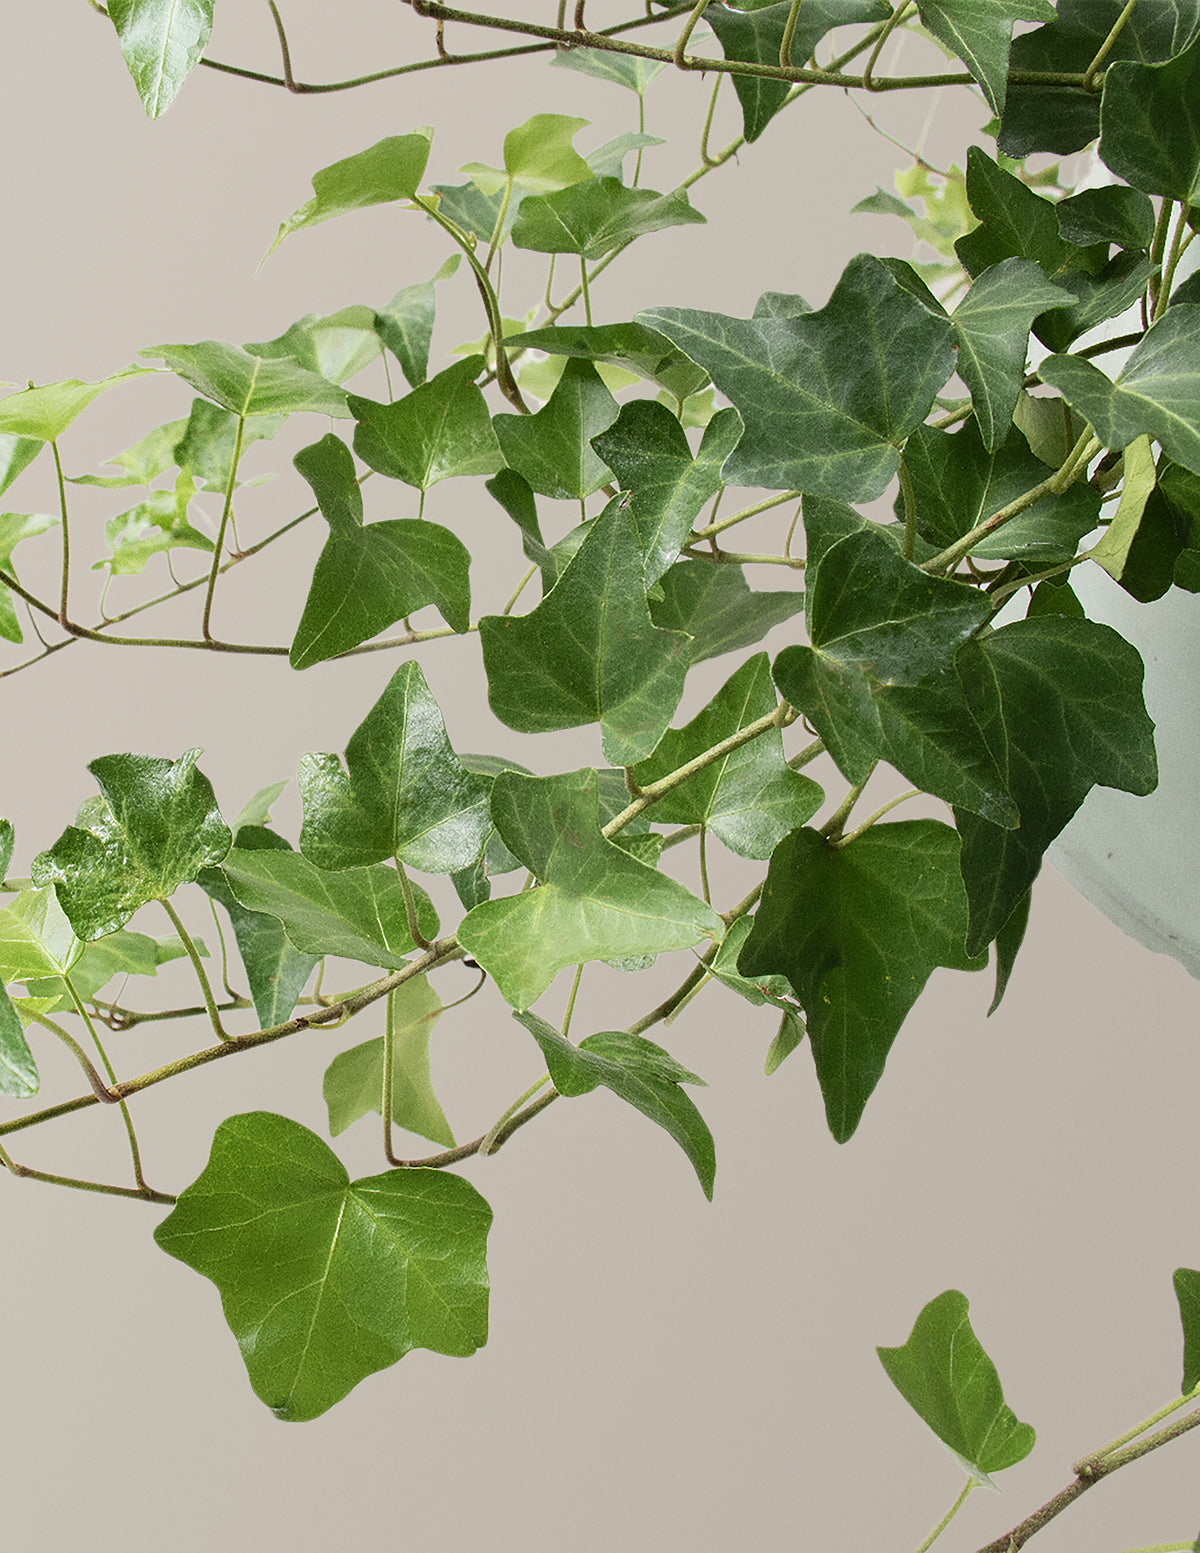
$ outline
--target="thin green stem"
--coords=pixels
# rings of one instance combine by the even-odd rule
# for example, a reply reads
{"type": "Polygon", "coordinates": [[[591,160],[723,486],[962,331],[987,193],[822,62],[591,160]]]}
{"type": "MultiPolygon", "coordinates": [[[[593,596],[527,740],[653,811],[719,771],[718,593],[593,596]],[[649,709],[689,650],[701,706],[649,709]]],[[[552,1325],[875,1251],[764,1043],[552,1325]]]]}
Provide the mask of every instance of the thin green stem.
{"type": "Polygon", "coordinates": [[[473,1152],[482,1157],[492,1154],[498,1147],[507,1124],[511,1122],[526,1104],[542,1089],[551,1082],[549,1073],[545,1073],[537,1080],[512,1103],[474,1146],[473,1152]]]}
{"type": "Polygon", "coordinates": [[[627,1026],[630,1033],[640,1034],[654,1025],[667,1020],[709,977],[708,965],[717,951],[714,944],[704,954],[672,994],[648,1013],[627,1026]]]}
{"type": "Polygon", "coordinates": [[[522,577],[518,585],[500,612],[503,617],[509,615],[519,599],[521,594],[529,582],[539,570],[538,566],[534,564],[529,567],[522,577]]]}
{"type": "Polygon", "coordinates": [[[687,44],[710,0],[696,0],[693,8],[676,40],[673,55],[673,62],[681,71],[692,67],[687,59],[685,53],[687,44]]]}
{"type": "Polygon", "coordinates": [[[902,803],[916,797],[922,796],[920,789],[911,789],[887,801],[851,831],[840,835],[830,843],[837,847],[847,846],[864,834],[887,813],[902,803]]]}
{"type": "Polygon", "coordinates": [[[147,1186],[132,1188],[68,1177],[36,1169],[16,1163],[5,1149],[0,1146],[0,1162],[15,1177],[35,1180],[88,1192],[125,1197],[159,1204],[172,1205],[178,1200],[174,1195],[158,1191],[147,1186]]]}
{"type": "Polygon", "coordinates": [[[52,439],[50,444],[54,461],[59,492],[61,535],[61,574],[58,622],[64,629],[68,629],[69,613],[68,601],[70,572],[70,535],[68,509],[65,479],[56,439],[52,439]]]}
{"type": "MultiPolygon", "coordinates": [[[[69,975],[65,973],[62,978],[74,1005],[90,1034],[109,1080],[109,1094],[115,1091],[117,1086],[116,1073],[95,1027],[69,975]]],[[[127,1101],[122,1095],[118,1101],[129,1144],[134,1175],[139,1195],[149,1190],[143,1174],[139,1145],[127,1101]]]]}
{"type": "Polygon", "coordinates": [[[826,823],[821,828],[821,833],[830,843],[835,843],[841,838],[845,823],[862,794],[878,762],[873,762],[865,778],[851,787],[842,801],[826,823]]]}
{"type": "Polygon", "coordinates": [[[1200,1391],[1199,1387],[1190,1392],[1182,1394],[1157,1410],[1101,1447],[1087,1453],[1072,1465],[1072,1471],[1078,1474],[1085,1474],[1091,1465],[1100,1460],[1111,1456],[1196,1398],[1200,1391]]]}
{"type": "Polygon", "coordinates": [[[213,550],[213,558],[209,575],[202,618],[202,637],[207,643],[213,640],[210,628],[211,616],[216,584],[220,571],[220,560],[226,531],[232,510],[237,471],[242,453],[246,416],[239,415],[223,506],[213,550]]]}
{"type": "Polygon", "coordinates": [[[185,926],[168,899],[161,897],[160,902],[182,944],[195,971],[211,1026],[218,1039],[228,1041],[235,1039],[225,1031],[221,1020],[219,1009],[197,948],[185,926]]]}
{"type": "Polygon", "coordinates": [[[564,1013],[561,1028],[561,1032],[564,1038],[568,1037],[572,1018],[585,964],[581,962],[577,965],[564,1013]]]}
{"type": "Polygon", "coordinates": [[[929,1534],[916,1549],[914,1553],[925,1553],[942,1534],[965,1503],[968,1496],[977,1483],[976,1478],[968,1477],[962,1489],[949,1509],[929,1534]]]}
{"type": "Polygon", "coordinates": [[[392,1142],[395,1027],[395,990],[388,993],[385,1003],[384,1043],[381,1106],[384,1152],[389,1164],[395,1165],[399,1163],[393,1151],[392,1142]]]}
{"type": "Polygon", "coordinates": [[[792,65],[791,51],[802,0],[792,0],[780,46],[780,65],[786,68],[792,65]]]}
{"type": "Polygon", "coordinates": [[[698,859],[702,896],[705,904],[711,904],[710,886],[707,863],[707,826],[702,823],[699,828],[699,838],[698,859]]]}
{"type": "Polygon", "coordinates": [[[492,1131],[470,1142],[428,1157],[398,1162],[404,1168],[443,1168],[483,1152],[482,1146],[488,1142],[488,1154],[494,1154],[516,1132],[544,1110],[559,1097],[559,1091],[552,1089],[514,1115],[492,1135],[492,1131]]]}
{"type": "Polygon", "coordinates": [[[913,13],[913,7],[904,0],[899,0],[892,15],[882,26],[863,72],[860,85],[867,91],[875,91],[883,89],[882,84],[875,81],[873,71],[888,37],[913,13]]]}
{"type": "Polygon", "coordinates": [[[586,325],[591,328],[593,323],[586,260],[583,254],[579,255],[581,282],[581,291],[584,304],[586,325]]]}
{"type": "Polygon", "coordinates": [[[504,224],[511,201],[514,183],[514,176],[510,173],[506,178],[505,186],[500,209],[491,235],[487,257],[484,264],[485,271],[490,273],[492,262],[502,242],[504,224]]]}
{"type": "Polygon", "coordinates": [[[100,1075],[79,1043],[61,1026],[44,1014],[27,1007],[22,1011],[25,1018],[50,1031],[72,1052],[82,1069],[93,1091],[102,1103],[116,1103],[119,1097],[108,1089],[100,1075]]]}
{"type": "Polygon", "coordinates": [[[1103,65],[1134,9],[1137,0],[1128,0],[1096,54],[1089,64],[1084,74],[1084,90],[1093,90],[1095,77],[1103,65]]]}
{"type": "Polygon", "coordinates": [[[802,493],[797,490],[790,490],[762,500],[738,511],[718,521],[713,521],[692,531],[691,540],[698,540],[713,537],[731,527],[770,509],[799,498],[802,493]]]}
{"type": "Polygon", "coordinates": [[[1180,256],[1189,230],[1188,221],[1190,212],[1186,202],[1180,202],[1176,215],[1174,226],[1167,250],[1153,316],[1155,322],[1162,315],[1168,305],[1180,256]]]}
{"type": "Polygon", "coordinates": [[[416,946],[428,951],[433,945],[421,932],[418,911],[414,891],[403,864],[398,856],[393,859],[395,867],[401,886],[409,934],[416,946]]]}
{"type": "MultiPolygon", "coordinates": [[[[645,133],[645,96],[644,89],[639,89],[637,93],[638,105],[638,134],[642,137],[645,133]]],[[[637,188],[640,183],[644,147],[639,143],[636,153],[632,187],[637,188]]]]}

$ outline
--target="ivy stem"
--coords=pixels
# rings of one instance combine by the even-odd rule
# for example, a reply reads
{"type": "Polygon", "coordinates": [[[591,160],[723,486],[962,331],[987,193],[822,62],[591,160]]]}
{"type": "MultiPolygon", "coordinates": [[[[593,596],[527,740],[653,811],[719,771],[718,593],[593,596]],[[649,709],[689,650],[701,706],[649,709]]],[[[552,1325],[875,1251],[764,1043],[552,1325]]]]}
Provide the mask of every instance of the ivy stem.
{"type": "Polygon", "coordinates": [[[737,524],[761,513],[800,497],[802,493],[797,490],[790,490],[770,497],[738,511],[722,519],[692,530],[690,539],[694,541],[712,537],[737,524]]]}
{"type": "Polygon", "coordinates": [[[791,0],[791,5],[781,40],[779,57],[781,66],[788,69],[792,64],[791,51],[802,0],[791,0]]]}
{"type": "Polygon", "coordinates": [[[409,933],[415,945],[424,950],[432,949],[432,943],[421,934],[417,906],[413,889],[401,860],[397,855],[394,859],[396,871],[400,881],[409,933]]]}
{"type": "Polygon", "coordinates": [[[1174,227],[1167,250],[1158,292],[1153,312],[1153,321],[1157,321],[1168,305],[1176,271],[1186,235],[1189,229],[1188,224],[1189,207],[1186,202],[1180,202],[1176,214],[1174,227]]]}
{"type": "Polygon", "coordinates": [[[559,1097],[559,1091],[552,1089],[509,1118],[491,1138],[489,1132],[470,1142],[428,1157],[396,1162],[403,1168],[442,1168],[459,1162],[482,1152],[482,1145],[490,1140],[489,1154],[494,1154],[517,1131],[559,1097]]]}
{"type": "Polygon", "coordinates": [[[1083,86],[1086,91],[1093,90],[1095,77],[1107,58],[1134,9],[1137,0],[1128,0],[1084,74],[1083,86]]]}
{"type": "Polygon", "coordinates": [[[698,858],[702,897],[705,903],[711,905],[710,883],[708,874],[706,841],[707,837],[707,826],[701,822],[699,830],[699,849],[698,858]]]}
{"type": "Polygon", "coordinates": [[[213,557],[208,580],[202,619],[202,637],[206,643],[213,640],[210,628],[211,616],[216,584],[220,571],[220,562],[224,538],[232,510],[237,471],[242,453],[246,415],[239,416],[222,512],[214,545],[213,557]]]}
{"type": "Polygon", "coordinates": [[[64,1028],[44,1014],[27,1007],[22,1010],[24,1017],[50,1031],[71,1051],[78,1061],[98,1099],[105,1104],[117,1103],[119,1097],[109,1089],[81,1046],[64,1028]]]}
{"type": "Polygon", "coordinates": [[[191,936],[168,899],[160,897],[160,903],[171,922],[194,968],[212,1029],[220,1040],[229,1041],[233,1039],[224,1029],[216,1001],[197,948],[191,936]]]}
{"type": "MultiPolygon", "coordinates": [[[[63,982],[95,1045],[105,1071],[108,1075],[111,1095],[117,1084],[116,1074],[97,1031],[69,975],[64,973],[63,982]]],[[[118,1100],[128,1138],[135,1180],[140,1195],[149,1190],[143,1174],[139,1146],[127,1101],[122,1095],[118,1100]]]]}
{"type": "Polygon", "coordinates": [[[517,587],[508,600],[501,611],[502,616],[509,615],[519,599],[521,594],[529,582],[539,569],[536,564],[529,567],[521,579],[517,587]]]}
{"type": "Polygon", "coordinates": [[[394,1166],[400,1163],[394,1154],[392,1145],[393,1075],[395,1031],[395,989],[387,993],[385,1005],[385,1016],[381,1107],[383,1130],[384,1153],[388,1163],[394,1166]]]}
{"type": "Polygon", "coordinates": [[[561,1032],[564,1038],[568,1037],[572,1018],[584,968],[584,963],[580,962],[577,966],[565,1009],[561,1027],[561,1032]]]}
{"type": "Polygon", "coordinates": [[[281,59],[285,85],[290,92],[296,92],[296,84],[292,73],[289,46],[284,25],[276,4],[274,0],[268,0],[268,5],[272,15],[276,30],[280,47],[281,59]]]}
{"type": "Polygon", "coordinates": [[[551,1081],[548,1071],[537,1080],[512,1103],[474,1146],[474,1152],[481,1157],[485,1157],[493,1153],[499,1146],[499,1142],[506,1126],[533,1097],[551,1081]]]}
{"type": "Polygon", "coordinates": [[[580,257],[581,291],[584,304],[586,326],[591,327],[593,323],[585,255],[581,252],[580,257]]]}
{"type": "Polygon", "coordinates": [[[63,469],[56,439],[52,439],[50,444],[55,465],[59,492],[61,532],[61,578],[58,623],[64,630],[69,629],[69,613],[68,602],[70,571],[70,538],[67,497],[63,469]]]}
{"type": "Polygon", "coordinates": [[[860,85],[867,91],[876,91],[881,89],[881,83],[877,83],[873,76],[873,71],[888,37],[912,14],[912,7],[903,0],[900,0],[890,18],[882,25],[863,72],[860,85]]]}
{"type": "Polygon", "coordinates": [[[831,843],[836,844],[841,838],[844,825],[863,792],[878,762],[873,761],[864,779],[851,787],[839,806],[821,829],[821,834],[831,843]]]}
{"type": "Polygon", "coordinates": [[[869,829],[888,812],[902,803],[916,797],[921,796],[921,789],[912,789],[889,800],[851,831],[831,839],[831,846],[844,847],[856,840],[869,829]]]}
{"type": "Polygon", "coordinates": [[[692,34],[710,0],[697,0],[693,8],[676,40],[673,53],[673,63],[682,71],[693,67],[684,54],[692,34]]]}
{"type": "Polygon", "coordinates": [[[949,1509],[915,1551],[915,1553],[925,1553],[941,1535],[965,1503],[968,1496],[977,1483],[976,1478],[968,1477],[962,1489],[949,1509]]]}
{"type": "Polygon", "coordinates": [[[0,1146],[0,1161],[15,1177],[26,1178],[94,1193],[127,1197],[172,1206],[177,1200],[176,1196],[147,1187],[132,1188],[72,1178],[35,1169],[15,1162],[5,1149],[0,1146]]]}
{"type": "Polygon", "coordinates": [[[1072,1471],[1079,1475],[1086,1475],[1092,1464],[1115,1453],[1154,1426],[1195,1399],[1200,1387],[1182,1394],[1141,1421],[1101,1447],[1087,1453],[1072,1465],[1072,1471]]]}

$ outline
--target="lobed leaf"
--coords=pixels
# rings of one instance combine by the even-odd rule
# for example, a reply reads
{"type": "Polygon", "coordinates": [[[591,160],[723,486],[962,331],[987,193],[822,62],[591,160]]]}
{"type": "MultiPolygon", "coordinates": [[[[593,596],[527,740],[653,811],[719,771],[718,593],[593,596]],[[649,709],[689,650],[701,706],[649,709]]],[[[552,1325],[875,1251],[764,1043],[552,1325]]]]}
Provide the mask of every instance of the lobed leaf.
{"type": "Polygon", "coordinates": [[[212,30],[214,0],[109,0],[107,11],[119,35],[123,57],[149,118],[156,119],[168,109],[182,84],[201,59],[212,30]]]}
{"type": "MultiPolygon", "coordinates": [[[[388,1016],[393,1028],[392,1117],[394,1124],[444,1147],[454,1147],[455,1140],[431,1084],[428,1041],[444,1006],[426,976],[417,976],[402,984],[390,997],[388,1016]]],[[[326,1070],[323,1085],[331,1135],[336,1136],[364,1115],[382,1112],[385,1043],[382,1035],[338,1054],[326,1070]]]]}
{"type": "Polygon", "coordinates": [[[379,204],[411,199],[417,192],[427,164],[431,146],[432,130],[423,127],[407,135],[387,137],[367,149],[319,170],[312,178],[313,196],[282,223],[264,259],[272,254],[287,236],[292,233],[353,211],[379,204]]]}

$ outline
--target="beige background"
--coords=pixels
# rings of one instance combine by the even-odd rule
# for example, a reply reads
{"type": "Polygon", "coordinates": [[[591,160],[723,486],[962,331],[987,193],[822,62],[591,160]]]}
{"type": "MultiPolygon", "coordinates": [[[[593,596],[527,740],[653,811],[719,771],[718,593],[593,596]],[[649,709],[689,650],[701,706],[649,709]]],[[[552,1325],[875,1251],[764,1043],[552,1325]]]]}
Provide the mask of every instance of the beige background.
{"type": "MultiPolygon", "coordinates": [[[[494,1205],[492,1342],[470,1363],[415,1353],[309,1426],[282,1427],[253,1398],[212,1287],[160,1254],[149,1237],[159,1209],[0,1181],[5,1251],[0,1449],[6,1543],[31,1553],[82,1543],[128,1550],[399,1545],[554,1553],[899,1550],[913,1548],[958,1490],[958,1473],[889,1386],[872,1348],[903,1341],[921,1304],[947,1287],[963,1288],[1016,1411],[1040,1429],[1039,1450],[1002,1479],[1003,1501],[979,1493],[946,1546],[973,1547],[998,1534],[1068,1480],[1068,1463],[1173,1395],[1181,1369],[1172,1269],[1200,1263],[1194,1146],[1198,988],[1176,964],[1141,951],[1051,875],[1035,894],[1033,932],[1002,1010],[985,1024],[988,978],[940,974],[908,1023],[858,1136],[843,1149],[829,1141],[806,1051],[766,1082],[760,1068],[773,1021],[715,989],[666,1038],[712,1085],[700,1099],[718,1142],[717,1200],[707,1206],[674,1144],[612,1100],[557,1106],[496,1159],[466,1169],[494,1205]]],[[[314,169],[421,122],[438,125],[431,173],[448,182],[467,158],[498,162],[503,132],[539,110],[591,118],[583,148],[630,127],[633,98],[544,61],[434,72],[345,94],[306,99],[203,71],[159,124],[146,122],[105,23],[77,0],[9,9],[0,64],[6,129],[3,378],[100,377],[156,341],[269,338],[303,313],[374,301],[434,272],[446,249],[416,217],[375,211],[295,237],[256,275],[277,222],[306,198],[314,169]]],[[[310,749],[340,749],[395,665],[390,655],[293,675],[280,660],[116,651],[84,644],[0,685],[5,747],[0,805],[18,825],[18,867],[54,838],[91,787],[86,760],[124,748],[171,755],[198,743],[227,813],[310,749]]],[[[899,224],[841,214],[904,160],[840,95],[808,98],[694,195],[710,226],[651,238],[596,291],[598,316],[615,319],[664,301],[747,313],[761,289],[799,290],[819,306],[851,253],[876,244],[907,252],[899,224]]],[[[267,1106],[324,1131],[319,1077],[334,1047],[315,1034],[147,1093],[136,1105],[151,1180],[177,1191],[200,1170],[214,1124],[228,1112],[267,1106]]],[[[1047,1553],[1082,1553],[1196,1534],[1195,1444],[1185,1442],[1099,1487],[1036,1544],[1047,1553]]],[[[497,1001],[480,998],[438,1032],[438,1079],[449,1114],[464,1137],[486,1124],[538,1067],[497,1001]]],[[[324,80],[426,53],[423,27],[399,4],[289,0],[296,74],[324,80]]],[[[278,572],[246,570],[223,589],[222,620],[286,641],[321,535],[280,547],[278,572]]],[[[87,413],[64,450],[76,473],[187,406],[155,384],[124,388],[87,413]]],[[[486,718],[473,642],[435,645],[422,658],[458,748],[516,749],[486,718]]],[[[15,1139],[17,1157],[44,1168],[124,1178],[118,1121],[93,1112],[15,1139]]],[[[671,75],[651,91],[648,129],[690,126],[645,180],[660,188],[689,167],[708,86],[671,75]]],[[[267,7],[220,0],[213,55],[277,69],[267,7]]],[[[506,520],[467,482],[433,493],[472,544],[507,544],[506,520]]],[[[139,1071],[176,1046],[179,1030],[153,1028],[112,1042],[123,1071],[139,1071]]],[[[590,1029],[650,1006],[643,983],[611,974],[590,1029]]],[[[982,114],[947,95],[927,143],[935,163],[982,114]]],[[[463,280],[443,291],[445,348],[483,327],[463,280]]],[[[541,740],[543,771],[595,760],[591,731],[541,740]]],[[[352,1171],[380,1168],[375,1132],[364,1122],[339,1141],[352,1171]]],[[[893,134],[916,138],[927,105],[890,100],[873,104],[893,134]]],[[[294,475],[263,494],[264,524],[296,510],[294,475]]],[[[19,553],[24,575],[49,587],[54,544],[19,553]]],[[[46,1053],[46,1094],[76,1093],[71,1067],[46,1053]]],[[[120,508],[79,496],[77,533],[120,508]]],[[[256,467],[288,472],[283,442],[255,452],[256,467]]],[[[730,669],[721,663],[687,698],[690,713],[730,669]]],[[[52,501],[36,471],[10,500],[52,501]]],[[[194,605],[170,627],[194,632],[194,605]]]]}

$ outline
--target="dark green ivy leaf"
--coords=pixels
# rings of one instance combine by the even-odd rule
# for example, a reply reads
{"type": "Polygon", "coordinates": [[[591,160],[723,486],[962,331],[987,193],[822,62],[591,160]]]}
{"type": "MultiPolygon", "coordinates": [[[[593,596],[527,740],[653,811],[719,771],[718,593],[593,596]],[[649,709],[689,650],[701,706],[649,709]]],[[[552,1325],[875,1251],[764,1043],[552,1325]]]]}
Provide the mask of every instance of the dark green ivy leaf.
{"type": "Polygon", "coordinates": [[[1068,241],[1079,246],[1087,246],[1098,242],[1115,243],[1123,249],[1146,250],[1152,243],[1156,221],[1156,211],[1148,195],[1138,189],[1122,185],[1088,188],[1059,201],[1054,208],[1061,235],[1068,241]]]}
{"type": "Polygon", "coordinates": [[[124,59],[149,118],[155,119],[167,110],[184,81],[200,60],[210,36],[213,18],[213,0],[109,0],[108,13],[119,35],[124,59]]]}
{"type": "Polygon", "coordinates": [[[1181,1393],[1188,1394],[1200,1384],[1200,1271],[1180,1267],[1174,1274],[1174,1286],[1179,1305],[1184,1338],[1183,1378],[1181,1385],[1181,1393]]]}
{"type": "Polygon", "coordinates": [[[534,492],[553,498],[581,500],[609,481],[611,473],[592,449],[590,440],[609,427],[617,417],[618,407],[590,361],[571,358],[568,362],[548,403],[533,416],[498,414],[492,422],[506,463],[524,477],[534,492]]]}
{"type": "Polygon", "coordinates": [[[690,660],[692,664],[758,643],[775,626],[793,617],[804,605],[803,591],[754,591],[747,584],[742,566],[711,563],[701,558],[680,558],[663,576],[660,583],[663,598],[650,601],[650,615],[655,625],[665,630],[686,633],[692,637],[690,660]]]}
{"type": "Polygon", "coordinates": [[[617,177],[601,177],[575,183],[547,195],[527,195],[512,228],[512,243],[517,247],[544,253],[576,254],[594,261],[641,236],[673,226],[702,223],[707,219],[692,207],[683,189],[665,195],[643,188],[627,188],[617,177]]]}
{"type": "Polygon", "coordinates": [[[648,755],[658,742],[678,704],[688,666],[689,638],[653,626],[645,599],[639,536],[630,511],[616,497],[592,523],[587,536],[551,591],[533,611],[523,616],[484,616],[479,626],[492,710],[508,726],[527,733],[600,723],[606,760],[626,766],[648,755]]]}
{"type": "Polygon", "coordinates": [[[353,448],[372,469],[424,491],[446,478],[494,474],[504,462],[483,395],[474,382],[483,367],[482,357],[472,356],[456,363],[393,404],[383,404],[351,395],[347,403],[357,422],[353,448]]]}
{"type": "Polygon", "coordinates": [[[772,856],[762,900],[737,968],[749,981],[774,973],[786,975],[803,1007],[830,1131],[836,1140],[844,1143],[855,1131],[903,1021],[935,968],[982,970],[987,957],[966,955],[967,903],[958,864],[959,842],[953,830],[932,820],[876,824],[846,845],[833,845],[811,828],[786,836],[772,856]]]}
{"type": "Polygon", "coordinates": [[[437,282],[456,273],[461,255],[451,254],[430,281],[416,283],[398,291],[385,306],[374,312],[374,327],[384,346],[396,357],[411,388],[426,382],[435,311],[435,287],[437,282]]]}
{"type": "MultiPolygon", "coordinates": [[[[773,729],[718,761],[712,763],[660,798],[653,808],[653,820],[666,824],[703,824],[733,851],[744,857],[766,860],[786,833],[808,822],[823,800],[823,791],[812,779],[787,768],[780,729],[773,729]]],[[[643,787],[679,768],[749,724],[772,712],[777,704],[767,653],[758,653],[743,664],[704,709],[683,728],[667,731],[653,755],[633,768],[636,782],[643,787]]]]}
{"type": "Polygon", "coordinates": [[[999,116],[1004,111],[1013,23],[1017,20],[1053,22],[1057,13],[1049,0],[917,0],[921,23],[955,56],[962,60],[981,87],[994,115],[999,116]]]}
{"type": "Polygon", "coordinates": [[[369,1374],[389,1366],[417,1347],[455,1356],[470,1356],[486,1341],[488,1285],[484,1250],[492,1212],[467,1180],[438,1169],[393,1170],[353,1182],[325,1142],[296,1122],[270,1113],[255,1112],[229,1118],[216,1131],[208,1165],[154,1232],[157,1245],[215,1283],[257,1396],[282,1420],[304,1421],[321,1415],[369,1374]]]}
{"type": "Polygon", "coordinates": [[[557,326],[506,336],[505,346],[543,351],[550,354],[603,362],[628,370],[659,385],[681,402],[704,387],[708,380],[707,374],[659,333],[636,322],[590,326],[557,326]]]}
{"type": "Polygon", "coordinates": [[[88,765],[104,796],[88,800],[53,847],[34,858],[30,871],[36,885],[55,884],[58,899],[77,936],[86,942],[121,928],[139,907],[154,899],[167,899],[181,883],[194,880],[203,866],[222,862],[233,838],[217,807],[211,783],[195,768],[200,749],[192,749],[175,761],[128,754],[100,757],[88,765]]]}
{"type": "Polygon", "coordinates": [[[393,858],[427,873],[451,873],[475,863],[491,827],[488,812],[490,781],[466,770],[451,749],[440,710],[417,663],[411,660],[401,666],[346,745],[345,770],[336,754],[306,754],[297,773],[305,811],[300,843],[303,855],[323,869],[339,870],[393,858]]]}
{"type": "Polygon", "coordinates": [[[1116,174],[1142,192],[1192,204],[1200,174],[1200,119],[1195,110],[1200,88],[1200,34],[1185,52],[1162,63],[1145,64],[1126,60],[1108,65],[1101,108],[1100,157],[1116,174]]]}
{"type": "Polygon", "coordinates": [[[623,1031],[606,1032],[587,1037],[577,1048],[548,1023],[532,1013],[515,1012],[514,1017],[528,1029],[540,1046],[556,1090],[565,1097],[578,1097],[603,1085],[664,1129],[675,1139],[692,1163],[707,1198],[711,1201],[715,1174],[715,1146],[708,1126],[680,1085],[705,1083],[702,1079],[676,1062],[666,1051],[644,1037],[623,1031]]]}
{"type": "Polygon", "coordinates": [[[142,349],[141,355],[163,360],[167,367],[197,390],[237,416],[286,414],[307,411],[339,417],[348,416],[345,391],[288,357],[274,358],[255,356],[241,346],[221,341],[203,341],[192,344],[168,344],[142,349]]]}
{"type": "Polygon", "coordinates": [[[927,1304],[918,1317],[908,1341],[899,1348],[876,1348],[883,1368],[906,1401],[953,1454],[972,1477],[987,1484],[989,1474],[1017,1464],[1032,1451],[1036,1436],[1032,1427],[1019,1421],[1005,1403],[997,1371],[970,1327],[967,1298],[957,1290],[949,1290],[927,1304]]]}
{"type": "Polygon", "coordinates": [[[1152,727],[1142,699],[1143,664],[1136,650],[1107,625],[1049,613],[1014,622],[970,644],[960,655],[959,667],[972,710],[1021,816],[1018,829],[1004,830],[976,814],[955,814],[962,841],[962,871],[970,903],[969,952],[979,952],[998,934],[1030,888],[1041,866],[1042,855],[1097,783],[1144,795],[1158,782],[1152,727]]]}
{"type": "Polygon", "coordinates": [[[724,467],[727,482],[780,490],[794,488],[856,501],[878,497],[898,470],[900,446],[924,419],[955,365],[951,321],[934,315],[899,283],[887,266],[868,254],[852,258],[824,310],[785,317],[767,314],[746,320],[686,309],[662,308],[639,314],[639,320],[660,331],[704,368],[741,414],[746,433],[724,467]]]}
{"type": "Polygon", "coordinates": [[[492,813],[501,839],[539,881],[539,887],[474,906],[460,925],[458,939],[495,981],[502,994],[515,1008],[526,1009],[540,997],[563,967],[597,959],[626,959],[690,947],[706,935],[720,936],[723,926],[713,910],[676,882],[605,839],[600,831],[596,772],[583,770],[544,778],[501,772],[493,786],[492,813]]]}

